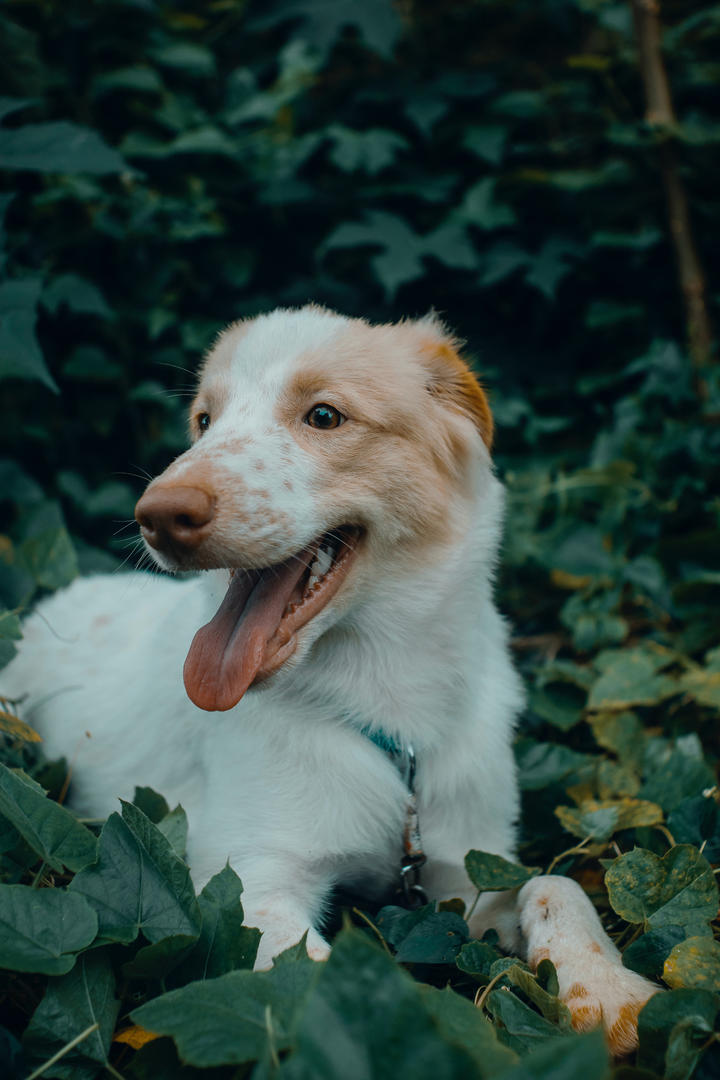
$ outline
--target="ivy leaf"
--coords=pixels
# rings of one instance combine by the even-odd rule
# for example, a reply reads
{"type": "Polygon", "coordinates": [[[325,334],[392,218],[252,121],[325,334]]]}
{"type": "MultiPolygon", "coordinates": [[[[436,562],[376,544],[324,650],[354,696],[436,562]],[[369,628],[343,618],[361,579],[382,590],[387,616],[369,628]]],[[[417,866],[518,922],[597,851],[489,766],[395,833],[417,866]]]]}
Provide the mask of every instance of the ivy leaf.
{"type": "Polygon", "coordinates": [[[678,845],[667,852],[662,858],[642,848],[637,848],[609,863],[605,879],[612,908],[628,922],[644,924],[645,929],[682,926],[688,936],[710,934],[709,922],[715,917],[718,907],[718,888],[710,866],[697,850],[689,845],[678,845]]]}
{"type": "Polygon", "coordinates": [[[685,930],[680,926],[669,925],[658,929],[652,929],[630,944],[622,954],[623,964],[630,969],[651,978],[661,976],[663,969],[663,965],[673,946],[685,939],[685,930]]]}
{"type": "Polygon", "coordinates": [[[597,841],[606,841],[615,833],[623,829],[661,824],[663,820],[663,812],[660,806],[650,802],[629,797],[617,799],[596,800],[592,799],[583,800],[580,806],[576,808],[560,806],[555,809],[555,814],[565,829],[580,839],[590,836],[597,841]]]}
{"type": "Polygon", "coordinates": [[[198,902],[202,918],[201,934],[189,955],[173,973],[173,981],[182,983],[200,979],[214,978],[236,969],[252,969],[261,935],[259,930],[244,925],[244,915],[241,901],[242,883],[229,864],[207,883],[198,897],[198,902]]]}
{"type": "Polygon", "coordinates": [[[474,886],[480,891],[499,891],[518,887],[541,872],[538,868],[527,868],[511,862],[497,855],[475,850],[471,850],[465,857],[465,869],[474,886]]]}
{"type": "Polygon", "coordinates": [[[14,129],[0,128],[0,168],[11,170],[27,170],[41,172],[106,174],[126,172],[129,167],[117,151],[109,147],[96,132],[71,122],[58,121],[49,123],[27,125],[14,129]]]}
{"type": "Polygon", "coordinates": [[[25,278],[18,280],[7,281],[0,285],[0,380],[15,378],[39,381],[56,393],[60,391],[47,367],[35,335],[36,312],[41,290],[40,278],[25,278]]]}
{"type": "Polygon", "coordinates": [[[514,1063],[516,1059],[512,1052],[500,1043],[491,1024],[472,1003],[449,988],[439,989],[422,983],[419,987],[423,1006],[447,1043],[461,1047],[470,1055],[482,1076],[495,1075],[514,1063]]]}
{"type": "Polygon", "coordinates": [[[487,177],[474,185],[466,192],[462,203],[457,212],[459,220],[488,231],[514,224],[516,220],[516,216],[512,208],[496,199],[496,180],[492,177],[487,177]]]}
{"type": "Polygon", "coordinates": [[[532,1049],[548,1041],[564,1037],[562,1030],[546,1019],[522,1001],[505,986],[491,992],[487,1000],[486,1006],[498,1025],[498,1036],[501,1042],[522,1056],[532,1049]]]}
{"type": "Polygon", "coordinates": [[[70,886],[71,892],[84,896],[97,912],[100,936],[106,941],[130,943],[141,933],[153,945],[172,937],[171,955],[179,954],[198,939],[201,917],[187,867],[172,849],[168,841],[140,810],[131,804],[123,802],[122,817],[115,812],[109,817],[100,835],[98,861],[75,876],[70,886]]]}
{"type": "Polygon", "coordinates": [[[337,248],[349,248],[368,245],[385,248],[383,254],[374,256],[371,261],[378,279],[383,286],[389,298],[393,297],[399,286],[421,276],[424,270],[422,262],[423,246],[422,239],[400,218],[393,214],[379,211],[366,212],[366,223],[344,223],[337,227],[326,240],[322,248],[323,252],[337,248]]]}
{"type": "Polygon", "coordinates": [[[462,145],[483,160],[493,165],[500,164],[504,156],[505,148],[508,141],[510,132],[508,126],[497,124],[487,124],[467,127],[462,140],[462,145]]]}
{"type": "Polygon", "coordinates": [[[0,885],[0,967],[10,970],[58,975],[68,972],[73,966],[78,952],[88,947],[97,936],[98,922],[95,913],[85,899],[61,889],[33,889],[24,885],[0,885]]]}
{"type": "Polygon", "coordinates": [[[57,276],[42,292],[42,305],[55,315],[61,306],[66,306],[70,311],[85,314],[91,314],[108,319],[113,318],[113,313],[99,288],[91,282],[75,274],[68,273],[57,276]]]}
{"type": "Polygon", "coordinates": [[[720,943],[709,936],[690,937],[674,946],[665,962],[663,970],[663,979],[673,989],[684,987],[688,988],[705,989],[717,992],[720,987],[720,943]]]}
{"type": "Polygon", "coordinates": [[[271,11],[253,19],[252,26],[262,29],[272,27],[290,19],[300,20],[300,37],[307,39],[323,56],[330,51],[347,26],[353,26],[368,48],[385,57],[392,56],[395,43],[400,33],[401,25],[399,14],[390,0],[365,0],[361,5],[349,0],[279,0],[271,11]]]}
{"type": "Polygon", "coordinates": [[[600,676],[591,689],[588,701],[588,709],[611,710],[623,710],[631,706],[656,704],[677,693],[679,689],[676,680],[658,673],[659,668],[667,664],[667,658],[656,656],[646,649],[640,648],[618,650],[609,654],[600,676]]]}
{"type": "Polygon", "coordinates": [[[64,867],[77,871],[93,862],[97,852],[97,842],[95,837],[70,811],[48,798],[42,788],[22,773],[13,772],[4,765],[0,764],[0,813],[13,825],[39,857],[57,872],[61,872],[64,867]]]}
{"type": "Polygon", "coordinates": [[[339,124],[332,124],[325,131],[333,144],[330,154],[331,161],[345,172],[363,171],[369,175],[375,175],[393,163],[399,152],[406,149],[410,146],[407,139],[395,132],[381,128],[372,128],[362,131],[356,131],[339,124]]]}
{"type": "Polygon", "coordinates": [[[350,929],[338,935],[330,956],[310,994],[299,1018],[290,1074],[295,1080],[326,1080],[347,1075],[347,1061],[362,1063],[362,1076],[392,1076],[404,1071],[415,1080],[466,1080],[476,1074],[473,1055],[482,1051],[481,1044],[485,1043],[489,1059],[500,1063],[503,1059],[496,1046],[494,1035],[479,1015],[470,1019],[470,1010],[435,998],[424,1007],[425,996],[416,982],[383,951],[361,933],[350,929]],[[468,1033],[460,1033],[457,1024],[473,1023],[468,1033]],[[433,1022],[432,1015],[438,1016],[439,1023],[433,1022]]]}
{"type": "Polygon", "coordinates": [[[704,1047],[713,1031],[720,1000],[717,995],[706,990],[679,989],[652,996],[638,1016],[638,1032],[639,1040],[638,1063],[642,1068],[650,1069],[659,1076],[669,1076],[666,1064],[674,1058],[673,1076],[678,1078],[691,1076],[704,1047]]]}
{"type": "Polygon", "coordinates": [[[668,826],[677,843],[687,843],[700,847],[704,845],[703,854],[711,864],[720,862],[720,808],[712,796],[699,795],[682,799],[668,816],[668,826]]]}
{"type": "Polygon", "coordinates": [[[320,966],[308,958],[304,941],[277,957],[271,970],[267,972],[233,971],[217,978],[194,982],[185,987],[162,995],[135,1010],[131,1015],[133,1021],[149,1032],[173,1037],[183,1062],[202,1068],[260,1060],[271,1051],[280,1052],[290,1047],[298,1013],[312,984],[319,975],[320,966]]]}
{"type": "Polygon", "coordinates": [[[548,1040],[524,1056],[519,1064],[502,1073],[502,1080],[574,1080],[582,1076],[583,1080],[607,1080],[609,1069],[608,1051],[602,1028],[587,1033],[568,1035],[561,1040],[548,1040]]]}
{"type": "Polygon", "coordinates": [[[92,1078],[97,1075],[97,1067],[106,1065],[119,1005],[115,995],[115,979],[106,950],[94,950],[80,956],[72,972],[50,982],[46,993],[32,1017],[23,1037],[23,1043],[30,1059],[35,1063],[45,1061],[62,1047],[95,1023],[100,1026],[52,1068],[52,1076],[69,1080],[80,1080],[85,1077],[92,1078]]]}
{"type": "Polygon", "coordinates": [[[571,266],[569,260],[579,255],[581,248],[576,244],[561,237],[551,237],[532,258],[531,265],[524,278],[528,284],[538,289],[548,300],[552,300],[556,293],[558,284],[570,272],[571,266]]]}

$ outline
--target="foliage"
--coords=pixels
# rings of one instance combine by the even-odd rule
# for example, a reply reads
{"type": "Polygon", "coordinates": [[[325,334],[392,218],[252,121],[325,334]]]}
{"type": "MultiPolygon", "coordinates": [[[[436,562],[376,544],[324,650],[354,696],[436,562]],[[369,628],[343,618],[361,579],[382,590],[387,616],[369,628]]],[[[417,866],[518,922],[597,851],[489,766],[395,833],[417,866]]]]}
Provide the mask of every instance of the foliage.
{"type": "MultiPolygon", "coordinates": [[[[661,146],[672,138],[689,196],[698,247],[710,281],[718,279],[717,134],[710,117],[718,96],[720,23],[717,6],[665,0],[663,42],[678,119],[671,132],[646,123],[630,5],[612,0],[407,0],[294,0],[201,2],[9,0],[0,17],[9,50],[0,79],[0,378],[5,406],[0,442],[0,664],[10,658],[21,633],[18,617],[36,597],[84,572],[116,566],[128,552],[117,519],[130,519],[143,472],[160,470],[184,442],[183,396],[201,350],[231,318],[310,299],[379,321],[436,307],[464,335],[490,390],[497,427],[496,458],[510,495],[499,599],[514,621],[517,657],[529,681],[530,705],[516,749],[524,804],[523,863],[572,874],[586,887],[631,967],[672,986],[641,1014],[638,1067],[671,1078],[712,1076],[719,1066],[716,862],[720,861],[720,803],[716,781],[720,680],[718,494],[720,383],[716,368],[692,369],[660,183],[661,146]]],[[[598,1036],[571,1034],[550,970],[533,975],[488,940],[471,943],[458,908],[370,912],[339,933],[330,962],[315,966],[294,948],[268,974],[251,974],[258,934],[242,926],[241,884],[226,868],[196,898],[183,859],[184,815],[146,789],[95,833],[43,794],[64,795],[66,765],[43,761],[14,705],[0,710],[4,767],[0,777],[0,981],[7,1019],[0,1035],[3,1074],[20,1077],[84,1035],[44,1076],[91,1078],[109,1068],[128,1076],[309,1076],[390,1075],[541,1077],[609,1075],[598,1036]],[[478,1012],[470,1000],[497,977],[478,1012]]],[[[523,871],[476,852],[467,866],[482,887],[523,880],[523,871]]]]}

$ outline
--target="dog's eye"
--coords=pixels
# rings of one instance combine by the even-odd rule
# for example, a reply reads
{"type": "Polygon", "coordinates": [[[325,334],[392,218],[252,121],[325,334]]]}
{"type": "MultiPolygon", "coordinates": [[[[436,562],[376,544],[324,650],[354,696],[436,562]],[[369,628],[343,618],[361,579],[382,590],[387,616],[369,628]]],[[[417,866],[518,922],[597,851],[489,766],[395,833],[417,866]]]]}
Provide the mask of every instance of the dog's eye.
{"type": "Polygon", "coordinates": [[[197,418],[197,423],[201,434],[208,430],[211,421],[210,414],[206,412],[200,413],[197,418]]]}
{"type": "Polygon", "coordinates": [[[314,406],[308,413],[305,418],[305,422],[311,427],[318,429],[327,430],[336,428],[342,424],[346,418],[337,409],[330,405],[321,403],[314,406]]]}

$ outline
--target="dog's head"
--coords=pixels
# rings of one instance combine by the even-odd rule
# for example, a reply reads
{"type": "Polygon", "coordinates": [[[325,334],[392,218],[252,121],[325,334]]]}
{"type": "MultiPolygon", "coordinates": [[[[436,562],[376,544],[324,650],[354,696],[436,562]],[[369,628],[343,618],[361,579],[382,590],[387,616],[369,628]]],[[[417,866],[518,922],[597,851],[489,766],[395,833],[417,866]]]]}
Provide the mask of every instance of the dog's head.
{"type": "Polygon", "coordinates": [[[457,343],[434,317],[378,327],[313,306],[297,310],[282,310],[230,326],[221,334],[202,367],[198,391],[189,412],[193,445],[148,486],[135,511],[145,542],[159,566],[171,570],[226,568],[231,572],[227,593],[214,619],[197,632],[185,664],[185,688],[196,706],[210,710],[232,708],[252,684],[273,675],[292,657],[302,657],[320,636],[368,593],[384,567],[442,556],[464,524],[463,509],[474,500],[478,469],[488,472],[492,422],[485,394],[458,353],[457,343]]]}

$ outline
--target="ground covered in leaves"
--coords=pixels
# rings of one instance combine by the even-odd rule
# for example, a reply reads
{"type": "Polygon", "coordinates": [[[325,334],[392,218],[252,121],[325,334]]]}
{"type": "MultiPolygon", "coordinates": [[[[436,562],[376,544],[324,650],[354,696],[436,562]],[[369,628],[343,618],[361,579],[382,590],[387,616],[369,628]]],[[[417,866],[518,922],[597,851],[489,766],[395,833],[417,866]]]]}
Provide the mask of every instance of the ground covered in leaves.
{"type": "Polygon", "coordinates": [[[720,375],[715,355],[692,355],[663,192],[669,158],[686,193],[709,317],[718,323],[720,145],[712,116],[720,83],[720,15],[713,5],[665,0],[661,41],[675,112],[672,123],[654,121],[644,98],[631,4],[612,0],[363,0],[111,1],[9,0],[0,17],[7,54],[0,75],[0,375],[4,404],[0,443],[0,665],[10,658],[21,633],[20,616],[37,598],[85,573],[133,564],[132,508],[148,471],[155,474],[185,445],[183,401],[201,352],[230,319],[311,299],[380,321],[437,308],[464,337],[489,389],[497,428],[495,457],[508,491],[507,529],[497,594],[514,627],[513,647],[529,688],[529,705],[516,745],[524,808],[519,868],[473,852],[467,867],[479,889],[513,887],[538,869],[572,875],[585,887],[628,965],[667,988],[640,1015],[640,1051],[625,1064],[609,1063],[599,1034],[574,1035],[547,962],[534,974],[487,939],[471,943],[459,907],[365,910],[353,901],[337,909],[335,948],[325,965],[292,948],[269,973],[251,973],[258,933],[243,926],[241,882],[226,868],[196,897],[184,862],[185,814],[145,788],[106,822],[80,822],[71,814],[66,762],[46,762],[16,702],[0,710],[0,1074],[7,1078],[348,1077],[461,1077],[710,1080],[720,1074],[720,945],[718,941],[720,634],[720,375]]]}

